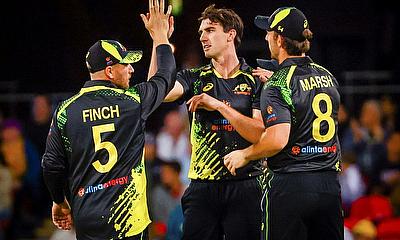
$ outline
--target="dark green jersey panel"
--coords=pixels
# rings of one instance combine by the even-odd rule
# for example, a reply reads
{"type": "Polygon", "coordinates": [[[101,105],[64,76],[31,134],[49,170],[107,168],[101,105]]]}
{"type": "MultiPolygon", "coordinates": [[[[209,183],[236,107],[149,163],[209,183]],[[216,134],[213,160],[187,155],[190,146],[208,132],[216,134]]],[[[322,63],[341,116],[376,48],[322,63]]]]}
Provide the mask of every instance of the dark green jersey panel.
{"type": "Polygon", "coordinates": [[[289,142],[283,150],[274,156],[268,158],[268,165],[274,172],[292,172],[332,170],[336,171],[340,171],[340,146],[337,134],[338,123],[337,118],[338,110],[340,102],[340,96],[338,90],[338,83],[334,76],[324,68],[316,64],[308,57],[302,58],[289,58],[282,63],[279,68],[264,86],[261,95],[261,109],[265,126],[268,127],[281,123],[291,123],[291,128],[289,142]]]}
{"type": "MultiPolygon", "coordinates": [[[[223,156],[234,150],[241,149],[248,147],[251,144],[239,135],[229,121],[222,116],[218,111],[208,111],[200,109],[193,113],[189,113],[189,117],[191,125],[191,136],[192,152],[191,163],[189,173],[189,178],[193,179],[212,180],[218,180],[234,178],[223,164],[223,156]]],[[[221,101],[235,109],[245,116],[252,117],[253,109],[259,109],[259,92],[262,88],[259,80],[251,75],[251,68],[241,58],[241,66],[237,73],[231,78],[223,80],[210,64],[200,68],[180,71],[177,75],[177,81],[181,83],[184,89],[184,101],[189,100],[192,96],[205,93],[221,101]]],[[[247,178],[253,175],[260,173],[260,161],[253,161],[247,166],[239,170],[236,178],[247,178]]]]}

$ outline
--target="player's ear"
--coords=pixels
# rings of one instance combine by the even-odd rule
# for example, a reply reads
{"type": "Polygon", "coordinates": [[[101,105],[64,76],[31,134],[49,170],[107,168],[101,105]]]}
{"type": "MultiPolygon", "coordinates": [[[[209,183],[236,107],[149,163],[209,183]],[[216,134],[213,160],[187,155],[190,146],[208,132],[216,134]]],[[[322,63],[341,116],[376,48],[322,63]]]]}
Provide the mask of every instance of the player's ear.
{"type": "Polygon", "coordinates": [[[230,29],[228,32],[228,42],[234,41],[235,38],[237,33],[235,29],[230,29]]]}
{"type": "Polygon", "coordinates": [[[113,78],[112,67],[113,66],[107,66],[104,70],[104,72],[107,77],[107,78],[111,79],[113,78]]]}
{"type": "Polygon", "coordinates": [[[277,35],[277,43],[278,47],[282,47],[284,42],[284,37],[282,35],[278,34],[277,35]]]}

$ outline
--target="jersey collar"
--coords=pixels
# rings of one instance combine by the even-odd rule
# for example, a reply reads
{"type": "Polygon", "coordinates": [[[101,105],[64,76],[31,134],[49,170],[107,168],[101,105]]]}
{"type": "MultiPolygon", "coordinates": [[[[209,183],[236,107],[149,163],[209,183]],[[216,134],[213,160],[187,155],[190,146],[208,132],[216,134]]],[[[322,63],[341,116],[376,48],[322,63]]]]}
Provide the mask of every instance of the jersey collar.
{"type": "Polygon", "coordinates": [[[98,86],[104,86],[112,88],[119,88],[110,81],[108,80],[89,80],[91,81],[86,81],[83,87],[85,88],[89,87],[98,86]]]}
{"type": "MultiPolygon", "coordinates": [[[[234,78],[241,74],[245,72],[248,72],[250,67],[249,66],[246,62],[244,58],[239,57],[238,59],[239,59],[240,66],[238,70],[231,76],[230,77],[230,78],[234,78]]],[[[212,61],[210,61],[209,67],[203,68],[203,72],[204,70],[207,71],[212,70],[215,76],[219,78],[223,78],[222,77],[215,69],[212,64],[212,61]]]]}
{"type": "Polygon", "coordinates": [[[278,70],[280,69],[294,65],[299,65],[297,66],[305,65],[309,64],[313,62],[311,58],[308,56],[304,56],[306,57],[300,57],[288,58],[286,59],[279,65],[278,70]]]}

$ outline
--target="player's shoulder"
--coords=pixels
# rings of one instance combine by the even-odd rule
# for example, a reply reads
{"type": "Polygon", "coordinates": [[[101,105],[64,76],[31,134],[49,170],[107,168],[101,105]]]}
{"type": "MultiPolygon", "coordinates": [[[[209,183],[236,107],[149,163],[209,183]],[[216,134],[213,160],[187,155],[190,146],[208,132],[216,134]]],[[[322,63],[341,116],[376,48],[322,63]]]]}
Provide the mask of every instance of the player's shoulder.
{"type": "Polygon", "coordinates": [[[262,82],[261,81],[258,77],[253,76],[253,72],[254,68],[245,61],[245,59],[240,57],[239,60],[240,64],[240,68],[239,70],[242,75],[246,77],[244,78],[248,84],[253,85],[257,86],[256,87],[260,86],[262,82]]]}
{"type": "Polygon", "coordinates": [[[239,58],[240,66],[240,71],[244,72],[245,73],[249,73],[251,74],[254,68],[255,67],[253,67],[247,63],[245,59],[243,58],[239,58]]]}
{"type": "Polygon", "coordinates": [[[132,100],[140,103],[140,89],[139,91],[140,85],[138,85],[130,87],[123,92],[124,96],[130,100],[132,100]]]}
{"type": "Polygon", "coordinates": [[[66,108],[72,104],[70,103],[73,103],[81,94],[79,93],[77,93],[72,96],[63,100],[59,101],[59,102],[56,109],[58,110],[56,111],[59,111],[66,108]]]}
{"type": "Polygon", "coordinates": [[[269,87],[279,87],[284,88],[288,87],[288,79],[289,81],[292,76],[290,76],[294,73],[290,71],[291,69],[290,65],[289,67],[284,67],[279,69],[273,73],[273,74],[264,85],[264,88],[269,87]]]}
{"type": "Polygon", "coordinates": [[[326,73],[333,77],[333,75],[329,70],[322,66],[314,62],[311,62],[310,65],[310,67],[317,70],[317,71],[326,73]]]}
{"type": "Polygon", "coordinates": [[[177,76],[178,80],[180,78],[188,78],[192,79],[194,77],[198,77],[210,74],[211,72],[212,74],[212,68],[211,64],[208,64],[197,67],[183,69],[179,71],[178,70],[177,76]]]}
{"type": "Polygon", "coordinates": [[[207,65],[203,65],[196,68],[191,68],[190,71],[192,73],[202,75],[210,73],[212,73],[212,65],[210,64],[205,64],[207,65]]]}

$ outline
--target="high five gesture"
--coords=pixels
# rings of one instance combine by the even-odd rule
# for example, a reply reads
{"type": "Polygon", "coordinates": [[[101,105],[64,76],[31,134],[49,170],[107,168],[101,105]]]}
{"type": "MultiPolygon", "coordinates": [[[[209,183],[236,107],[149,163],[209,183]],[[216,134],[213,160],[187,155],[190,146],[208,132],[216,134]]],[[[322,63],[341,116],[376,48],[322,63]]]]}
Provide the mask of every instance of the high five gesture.
{"type": "Polygon", "coordinates": [[[171,16],[172,6],[168,5],[167,11],[165,14],[165,0],[149,0],[149,11],[146,15],[144,14],[140,14],[145,26],[153,40],[156,46],[160,44],[167,44],[169,43],[168,39],[172,33],[173,29],[173,17],[171,16]]]}

